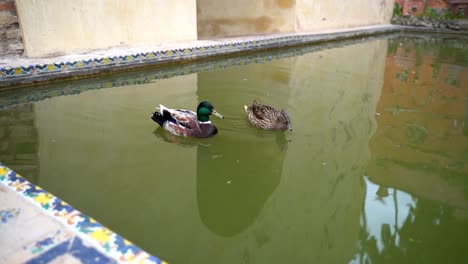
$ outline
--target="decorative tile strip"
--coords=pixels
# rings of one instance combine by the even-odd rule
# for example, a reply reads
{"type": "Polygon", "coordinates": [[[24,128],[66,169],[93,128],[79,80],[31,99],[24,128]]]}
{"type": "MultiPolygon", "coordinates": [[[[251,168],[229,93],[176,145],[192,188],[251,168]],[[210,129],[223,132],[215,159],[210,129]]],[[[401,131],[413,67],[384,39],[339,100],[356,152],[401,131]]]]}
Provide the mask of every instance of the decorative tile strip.
{"type": "MultiPolygon", "coordinates": [[[[291,48],[286,50],[257,53],[224,59],[216,61],[208,61],[196,62],[175,67],[168,67],[162,68],[143,74],[137,72],[124,75],[113,75],[109,77],[84,80],[78,80],[72,85],[61,83],[48,85],[39,89],[30,89],[26,91],[11,90],[7,93],[3,92],[0,97],[0,110],[19,104],[30,103],[57,96],[72,95],[91,90],[119,87],[127,85],[137,85],[182,75],[186,75],[203,72],[220,70],[231,67],[248,65],[254,63],[264,63],[275,60],[297,56],[320,50],[339,47],[353,44],[362,41],[361,39],[354,39],[337,42],[332,42],[320,45],[307,46],[299,48],[291,48]]],[[[198,49],[205,49],[205,47],[201,47],[198,49]]],[[[197,48],[192,50],[196,52],[197,48]]],[[[154,53],[148,53],[149,56],[154,53]]]]}
{"type": "MultiPolygon", "coordinates": [[[[90,243],[99,248],[110,257],[121,263],[131,263],[162,264],[167,263],[154,256],[152,256],[119,235],[113,232],[95,220],[73,208],[70,205],[54,196],[43,189],[29,182],[16,173],[0,163],[0,183],[24,197],[33,204],[40,207],[49,215],[68,227],[83,238],[87,238],[90,243]]],[[[2,218],[8,219],[14,217],[15,210],[7,212],[2,212],[2,218]]]]}
{"type": "Polygon", "coordinates": [[[45,64],[28,65],[17,67],[4,67],[0,68],[0,86],[8,85],[20,79],[24,82],[32,82],[40,76],[50,76],[51,79],[61,74],[70,73],[86,70],[109,68],[119,65],[119,67],[135,67],[135,64],[144,63],[167,63],[190,58],[197,58],[209,56],[235,53],[241,51],[257,50],[276,47],[299,45],[313,42],[318,40],[323,41],[335,39],[341,39],[360,36],[365,36],[401,30],[401,27],[393,26],[382,26],[382,27],[371,29],[358,29],[350,31],[327,34],[318,34],[279,36],[268,37],[257,39],[241,41],[235,40],[230,41],[228,40],[223,43],[190,48],[173,49],[144,53],[128,54],[124,54],[117,57],[110,57],[87,59],[76,61],[68,61],[45,64]]]}
{"type": "Polygon", "coordinates": [[[9,209],[0,210],[0,224],[6,224],[13,219],[14,219],[18,216],[20,212],[20,208],[7,208],[9,209]]]}

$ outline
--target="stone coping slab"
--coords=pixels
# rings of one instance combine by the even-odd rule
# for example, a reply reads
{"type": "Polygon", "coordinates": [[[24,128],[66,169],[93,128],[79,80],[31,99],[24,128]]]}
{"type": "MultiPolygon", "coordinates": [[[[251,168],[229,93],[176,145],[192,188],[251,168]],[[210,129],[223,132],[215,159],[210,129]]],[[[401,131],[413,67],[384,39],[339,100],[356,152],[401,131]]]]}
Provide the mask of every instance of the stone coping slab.
{"type": "Polygon", "coordinates": [[[167,262],[149,254],[119,235],[110,230],[92,218],[82,213],[63,201],[38,186],[31,183],[4,165],[0,163],[0,192],[2,199],[0,203],[0,263],[100,263],[104,264],[121,263],[163,264],[167,262]]]}
{"type": "Polygon", "coordinates": [[[217,56],[224,56],[247,52],[330,41],[401,31],[406,27],[390,25],[379,25],[336,30],[327,30],[310,33],[287,33],[215,39],[211,40],[200,40],[188,42],[167,43],[158,46],[135,48],[117,48],[95,51],[84,54],[77,54],[47,58],[30,58],[10,57],[0,58],[0,88],[32,84],[33,83],[50,81],[60,79],[92,75],[104,72],[119,71],[153,65],[161,65],[217,56]]]}
{"type": "MultiPolygon", "coordinates": [[[[60,96],[75,95],[91,90],[104,89],[108,89],[130,85],[137,85],[150,83],[161,79],[165,79],[177,76],[188,75],[203,72],[216,71],[232,67],[247,65],[254,63],[266,63],[270,61],[298,56],[315,51],[340,47],[360,43],[363,38],[356,38],[333,42],[328,42],[317,45],[311,45],[300,47],[294,47],[278,50],[263,51],[226,58],[222,58],[211,60],[202,60],[180,65],[174,65],[170,67],[163,67],[155,69],[146,69],[117,74],[111,74],[104,76],[99,76],[76,80],[70,80],[66,82],[49,83],[46,85],[39,86],[0,90],[0,110],[18,105],[30,103],[60,96]]],[[[368,36],[364,39],[369,40],[376,38],[380,39],[383,36],[368,36]]],[[[388,38],[394,35],[392,34],[387,35],[388,38]]]]}
{"type": "Polygon", "coordinates": [[[147,66],[164,65],[218,56],[226,56],[263,50],[340,40],[396,32],[442,33],[455,34],[464,34],[468,32],[440,29],[393,25],[374,25],[344,29],[324,30],[305,33],[283,33],[238,37],[223,38],[182,42],[166,43],[149,47],[130,48],[120,47],[93,51],[82,54],[75,54],[42,58],[27,58],[15,56],[0,58],[0,88],[11,88],[43,82],[48,82],[61,79],[67,79],[90,76],[106,72],[123,71],[147,66]]]}

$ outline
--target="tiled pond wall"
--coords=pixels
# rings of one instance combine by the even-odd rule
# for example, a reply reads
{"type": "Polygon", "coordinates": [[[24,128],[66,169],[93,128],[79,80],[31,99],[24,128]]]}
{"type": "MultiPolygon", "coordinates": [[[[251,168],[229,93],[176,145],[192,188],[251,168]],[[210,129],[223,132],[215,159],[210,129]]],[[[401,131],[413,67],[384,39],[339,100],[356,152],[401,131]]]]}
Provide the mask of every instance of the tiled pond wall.
{"type": "Polygon", "coordinates": [[[156,45],[163,43],[182,41],[193,41],[204,38],[244,36],[273,33],[302,33],[320,30],[386,24],[390,22],[394,0],[381,0],[377,1],[355,0],[342,1],[338,0],[271,0],[255,1],[241,0],[237,1],[219,0],[175,0],[171,1],[155,0],[136,0],[131,2],[123,0],[103,0],[99,1],[77,0],[73,1],[51,0],[47,1],[17,0],[17,9],[24,38],[25,54],[29,57],[38,57],[82,52],[113,47],[138,47],[156,45]]]}

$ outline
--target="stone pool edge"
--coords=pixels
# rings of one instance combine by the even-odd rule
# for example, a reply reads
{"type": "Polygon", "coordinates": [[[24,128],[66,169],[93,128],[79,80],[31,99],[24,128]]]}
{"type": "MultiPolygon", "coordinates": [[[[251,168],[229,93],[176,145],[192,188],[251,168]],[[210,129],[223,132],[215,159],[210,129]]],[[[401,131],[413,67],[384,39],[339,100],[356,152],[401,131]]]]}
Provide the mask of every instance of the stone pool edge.
{"type": "MultiPolygon", "coordinates": [[[[37,207],[49,217],[57,221],[79,237],[84,240],[94,248],[116,263],[133,263],[156,264],[166,264],[168,263],[155,256],[151,255],[129,241],[104,226],[92,218],[75,209],[64,201],[49,193],[40,187],[28,181],[14,171],[5,166],[4,164],[0,163],[0,184],[12,191],[17,195],[16,199],[26,199],[29,205],[37,207]]],[[[47,250],[53,251],[55,246],[47,250]]]]}
{"type": "Polygon", "coordinates": [[[0,68],[0,88],[10,88],[65,79],[69,79],[92,76],[103,73],[125,71],[148,66],[161,66],[219,56],[230,56],[238,54],[264,50],[341,40],[395,32],[446,33],[458,34],[456,31],[421,28],[395,25],[378,25],[337,30],[330,30],[312,33],[287,33],[256,36],[236,37],[194,41],[190,42],[182,42],[175,45],[149,47],[138,49],[123,49],[95,52],[42,59],[20,59],[25,62],[18,63],[6,62],[11,64],[0,68]]]}

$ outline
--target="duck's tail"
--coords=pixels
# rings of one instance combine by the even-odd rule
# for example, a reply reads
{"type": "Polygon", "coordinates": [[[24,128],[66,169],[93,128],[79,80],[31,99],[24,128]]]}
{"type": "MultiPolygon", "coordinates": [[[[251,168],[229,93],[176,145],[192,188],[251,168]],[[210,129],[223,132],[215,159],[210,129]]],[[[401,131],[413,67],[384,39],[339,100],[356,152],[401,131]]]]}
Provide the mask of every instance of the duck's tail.
{"type": "Polygon", "coordinates": [[[160,105],[159,109],[157,108],[159,111],[154,112],[151,117],[151,119],[157,123],[162,127],[163,127],[164,123],[168,121],[175,122],[175,120],[172,116],[170,112],[166,109],[169,109],[167,108],[162,105],[160,105]]]}
{"type": "Polygon", "coordinates": [[[162,127],[163,127],[164,121],[165,123],[164,116],[159,112],[154,112],[151,117],[151,119],[157,123],[162,127]]]}
{"type": "Polygon", "coordinates": [[[249,107],[251,111],[252,109],[252,108],[256,107],[258,104],[256,100],[253,100],[251,104],[252,105],[244,105],[244,109],[248,114],[249,107]]]}

